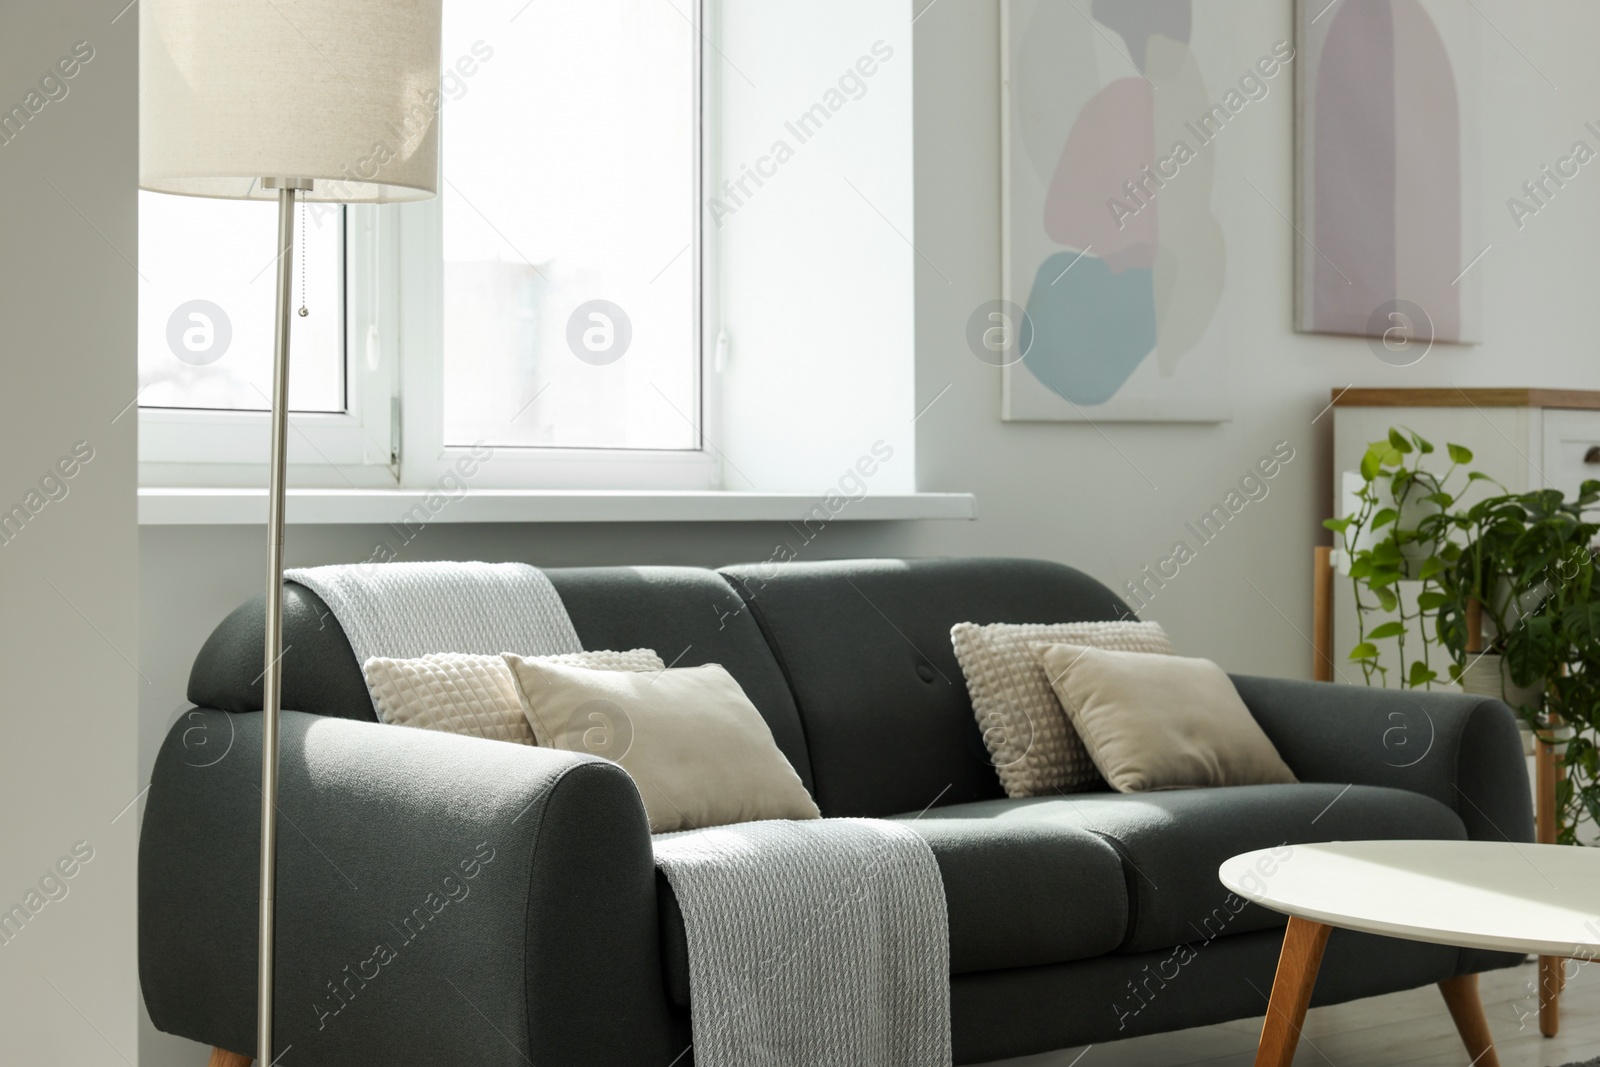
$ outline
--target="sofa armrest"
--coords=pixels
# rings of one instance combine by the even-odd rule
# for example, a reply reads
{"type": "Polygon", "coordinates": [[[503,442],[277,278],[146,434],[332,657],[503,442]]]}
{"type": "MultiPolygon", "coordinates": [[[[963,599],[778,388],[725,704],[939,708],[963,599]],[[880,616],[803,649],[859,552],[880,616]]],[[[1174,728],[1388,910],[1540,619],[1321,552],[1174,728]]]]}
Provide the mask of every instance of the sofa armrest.
{"type": "MultiPolygon", "coordinates": [[[[588,757],[421,730],[284,712],[282,719],[277,905],[276,1049],[295,1048],[292,1062],[523,1065],[668,1064],[688,1043],[667,1007],[660,957],[653,858],[646,818],[633,783],[618,766],[588,757]]],[[[139,851],[139,967],[149,1016],[163,1030],[243,1054],[255,1050],[261,716],[195,709],[180,719],[165,741],[152,778],[139,851]]]]}
{"type": "Polygon", "coordinates": [[[1458,812],[1470,839],[1527,842],[1534,840],[1531,792],[1515,715],[1502,701],[1464,694],[1374,689],[1349,685],[1242,676],[1232,678],[1243,700],[1292,770],[1303,780],[1386,786],[1414,791],[1435,798],[1458,812]]]}

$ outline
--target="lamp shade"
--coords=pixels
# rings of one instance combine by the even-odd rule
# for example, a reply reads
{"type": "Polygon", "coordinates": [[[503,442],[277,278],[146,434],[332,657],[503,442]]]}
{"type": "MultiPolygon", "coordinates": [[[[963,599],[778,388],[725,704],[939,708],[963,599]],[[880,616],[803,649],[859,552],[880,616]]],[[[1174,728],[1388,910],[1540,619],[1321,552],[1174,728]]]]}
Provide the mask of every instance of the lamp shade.
{"type": "Polygon", "coordinates": [[[261,179],[313,180],[305,200],[348,203],[382,203],[424,199],[437,192],[442,0],[142,0],[140,15],[140,183],[148,191],[231,199],[275,199],[279,194],[261,179]]]}

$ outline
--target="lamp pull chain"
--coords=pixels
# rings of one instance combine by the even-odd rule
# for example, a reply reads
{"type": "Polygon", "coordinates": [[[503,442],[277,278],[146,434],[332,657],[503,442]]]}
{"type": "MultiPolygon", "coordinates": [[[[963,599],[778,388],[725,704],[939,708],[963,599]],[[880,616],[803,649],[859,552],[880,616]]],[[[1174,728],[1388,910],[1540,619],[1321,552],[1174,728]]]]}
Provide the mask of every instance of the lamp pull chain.
{"type": "Polygon", "coordinates": [[[305,190],[300,190],[297,194],[299,202],[301,233],[300,249],[302,258],[302,265],[300,275],[302,294],[301,305],[298,310],[299,316],[303,318],[309,316],[309,311],[306,305],[306,277],[307,263],[306,240],[306,214],[304,202],[305,190]]]}

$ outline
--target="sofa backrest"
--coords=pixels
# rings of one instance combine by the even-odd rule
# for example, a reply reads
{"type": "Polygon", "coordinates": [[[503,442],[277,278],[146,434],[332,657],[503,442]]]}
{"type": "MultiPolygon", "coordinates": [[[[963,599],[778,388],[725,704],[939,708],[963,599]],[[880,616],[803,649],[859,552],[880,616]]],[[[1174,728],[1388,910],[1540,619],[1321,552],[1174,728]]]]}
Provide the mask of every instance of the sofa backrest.
{"type": "Polygon", "coordinates": [[[876,817],[1001,796],[1003,792],[977,726],[964,680],[951,645],[950,628],[958,622],[1048,623],[1134,618],[1127,606],[1106,587],[1071,567],[1035,560],[970,558],[938,560],[863,560],[735,566],[722,571],[738,586],[784,670],[804,724],[815,784],[813,792],[824,815],[876,817]]]}
{"type": "MultiPolygon", "coordinates": [[[[1003,795],[978,728],[948,633],[955,623],[1094,621],[1133,617],[1119,597],[1087,575],[1060,564],[1020,559],[952,559],[944,560],[877,560],[741,565],[714,571],[675,567],[618,567],[547,570],[585,649],[652,648],[675,667],[720,663],[735,677],[764,717],[776,741],[827,816],[883,816],[1003,795]]],[[[376,718],[359,664],[338,622],[320,598],[304,586],[285,584],[284,708],[315,714],[372,721],[376,718]]],[[[230,614],[203,645],[190,674],[188,697],[196,705],[235,712],[260,711],[265,597],[260,594],[230,614]]]]}
{"type": "MultiPolygon", "coordinates": [[[[799,717],[785,680],[756,623],[733,588],[713,570],[680,567],[611,567],[546,570],[571,617],[581,644],[588,649],[654,648],[668,663],[681,667],[719,662],[731,673],[761,712],[779,746],[809,789],[812,785],[810,762],[799,717]]],[[[372,721],[376,719],[367,686],[348,639],[323,601],[307,587],[289,582],[284,592],[284,708],[315,714],[372,721]]],[[[189,679],[188,699],[196,705],[234,712],[261,711],[265,599],[263,592],[234,611],[216,629],[198,654],[189,679]]]]}
{"type": "Polygon", "coordinates": [[[780,668],[754,620],[733,588],[715,571],[683,567],[610,567],[587,569],[550,569],[547,573],[565,604],[583,646],[588,649],[653,648],[671,666],[686,667],[716,662],[728,670],[762,714],[777,743],[809,789],[813,788],[811,762],[799,714],[780,668]]]}
{"type": "MultiPolygon", "coordinates": [[[[377,721],[366,683],[347,637],[321,598],[304,586],[287,581],[283,594],[283,708],[332,717],[377,721]]],[[[261,711],[263,700],[265,595],[264,591],[239,606],[217,626],[200,650],[192,667],[187,690],[188,699],[198,706],[239,713],[261,711]]]]}

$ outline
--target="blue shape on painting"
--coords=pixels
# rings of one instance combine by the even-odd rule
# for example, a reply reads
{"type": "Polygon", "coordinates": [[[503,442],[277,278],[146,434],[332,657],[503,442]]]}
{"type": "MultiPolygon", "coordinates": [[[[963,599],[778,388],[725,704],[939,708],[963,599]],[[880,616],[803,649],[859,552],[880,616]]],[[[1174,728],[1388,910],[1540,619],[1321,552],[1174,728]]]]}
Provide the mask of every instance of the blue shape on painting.
{"type": "Polygon", "coordinates": [[[1049,256],[1037,273],[1026,310],[1033,327],[1033,342],[1022,362],[1041,383],[1074,404],[1097,405],[1108,401],[1158,343],[1153,269],[1132,267],[1115,273],[1100,258],[1069,251],[1049,256]]]}

